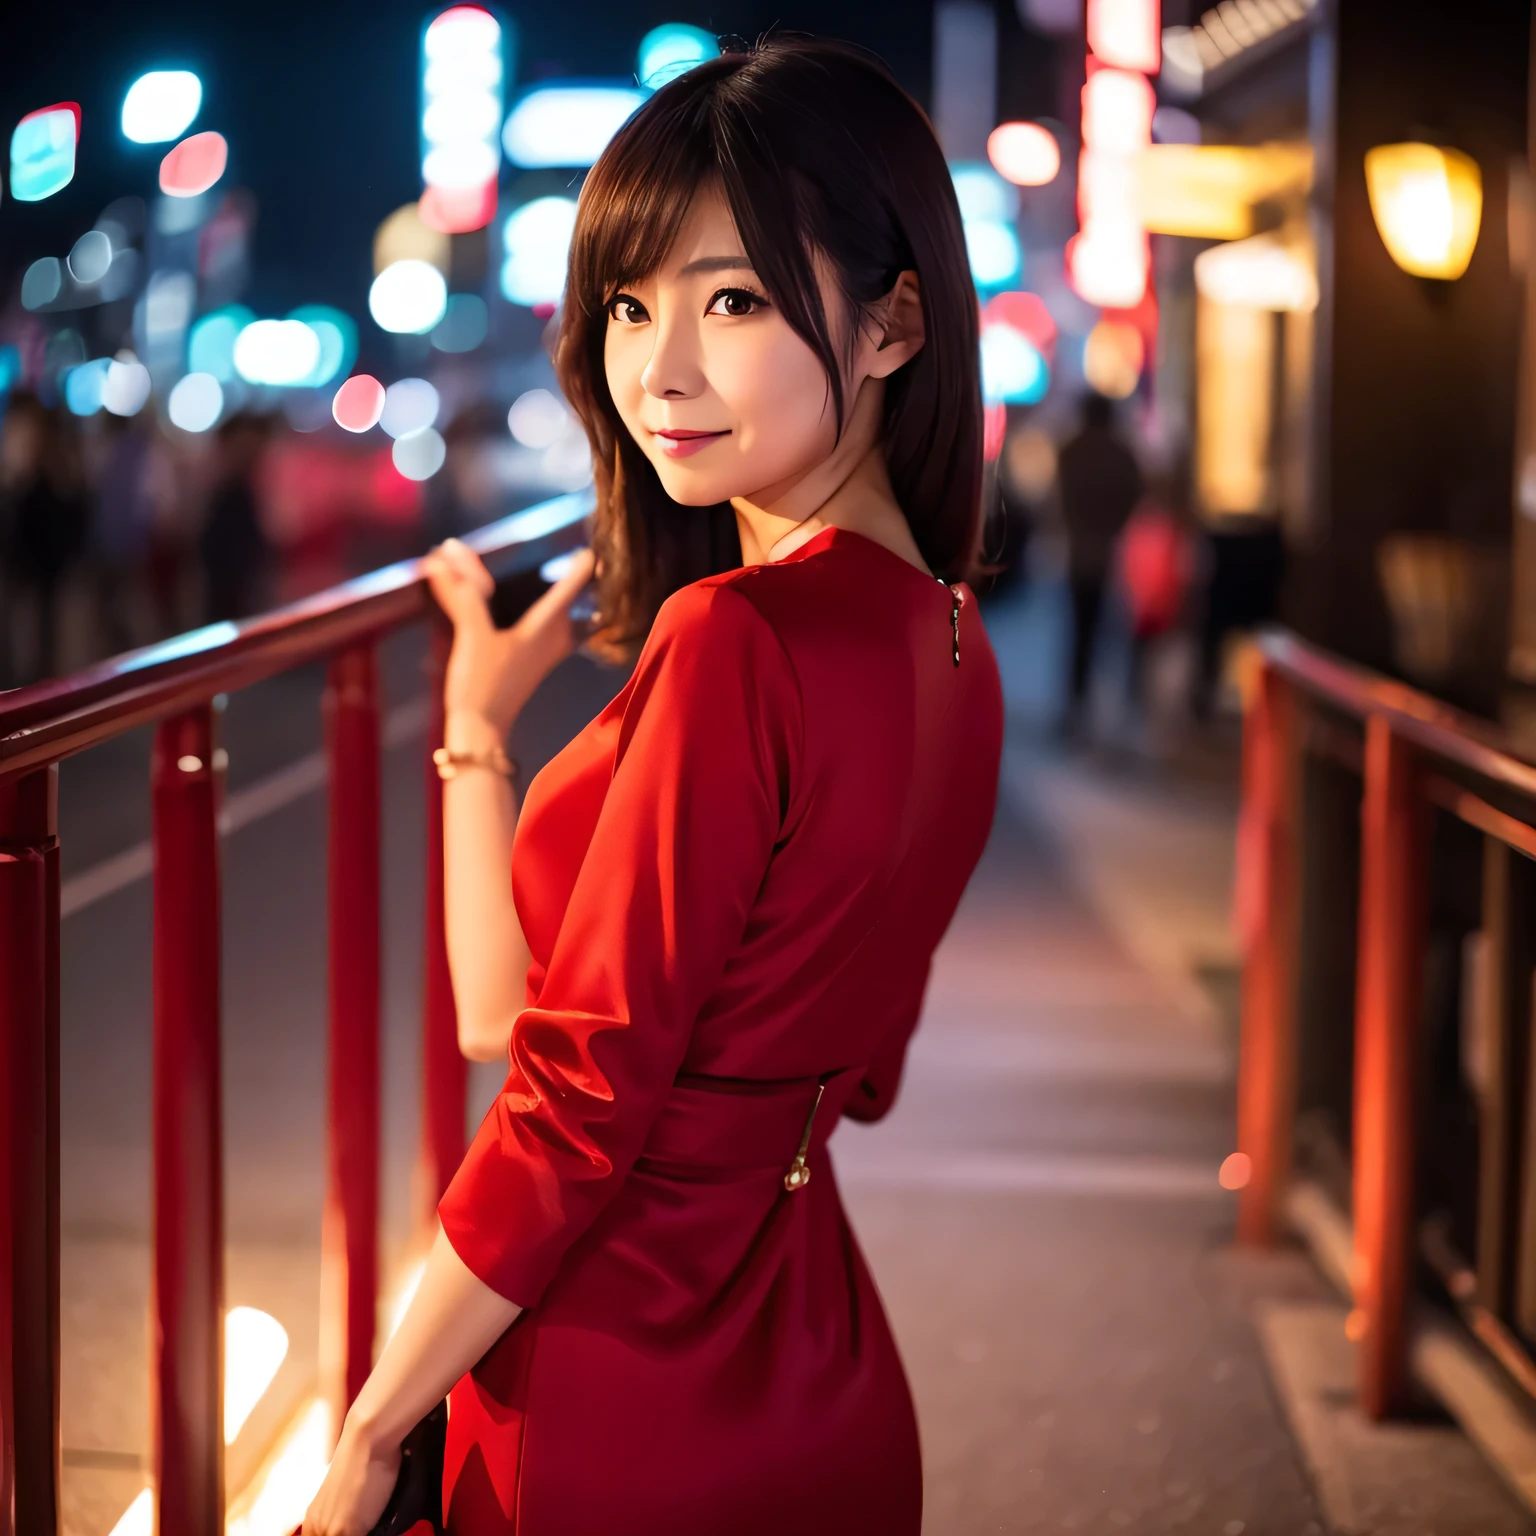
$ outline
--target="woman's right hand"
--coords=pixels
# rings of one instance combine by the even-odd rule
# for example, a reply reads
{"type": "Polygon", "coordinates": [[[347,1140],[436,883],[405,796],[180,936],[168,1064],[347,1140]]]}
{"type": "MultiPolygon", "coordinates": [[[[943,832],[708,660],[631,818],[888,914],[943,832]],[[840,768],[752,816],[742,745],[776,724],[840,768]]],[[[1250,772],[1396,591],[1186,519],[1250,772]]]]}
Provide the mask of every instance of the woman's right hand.
{"type": "Polygon", "coordinates": [[[590,550],[579,551],[570,568],[508,629],[497,629],[488,608],[495,581],[479,556],[458,540],[450,538],[427,555],[422,566],[436,601],[453,624],[454,636],[445,678],[444,713],[479,716],[490,723],[502,739],[539,683],[576,648],[577,636],[569,615],[572,602],[592,578],[595,558],[590,550]]]}

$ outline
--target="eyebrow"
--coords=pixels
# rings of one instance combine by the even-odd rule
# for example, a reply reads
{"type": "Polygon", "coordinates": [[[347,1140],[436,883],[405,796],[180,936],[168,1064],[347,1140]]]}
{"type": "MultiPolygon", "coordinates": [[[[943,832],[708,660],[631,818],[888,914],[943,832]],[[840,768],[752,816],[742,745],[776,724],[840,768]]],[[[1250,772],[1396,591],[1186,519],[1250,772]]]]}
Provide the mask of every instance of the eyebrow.
{"type": "Polygon", "coordinates": [[[701,257],[687,264],[680,272],[684,276],[702,273],[736,270],[754,271],[753,263],[744,255],[701,257]]]}

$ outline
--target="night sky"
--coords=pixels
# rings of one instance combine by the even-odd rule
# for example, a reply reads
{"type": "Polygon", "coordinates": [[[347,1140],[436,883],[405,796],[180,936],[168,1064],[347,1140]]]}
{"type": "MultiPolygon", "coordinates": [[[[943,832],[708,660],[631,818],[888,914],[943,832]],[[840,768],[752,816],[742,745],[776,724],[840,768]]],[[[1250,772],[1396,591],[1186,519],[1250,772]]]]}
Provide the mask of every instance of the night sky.
{"type": "MultiPolygon", "coordinates": [[[[191,131],[218,129],[230,142],[231,158],[224,185],[250,187],[259,202],[253,282],[245,298],[259,314],[279,314],[302,302],[331,302],[365,322],[373,232],[384,215],[418,195],[418,56],[420,27],[443,7],[383,0],[365,7],[324,0],[271,0],[262,6],[190,4],[183,0],[112,6],[31,1],[9,7],[0,50],[0,110],[6,135],[25,112],[62,100],[79,101],[83,117],[77,173],[69,187],[39,204],[0,203],[0,303],[13,305],[21,271],[42,254],[64,255],[113,197],[155,194],[158,162],[169,145],[132,145],[120,134],[120,106],[130,82],[149,68],[191,68],[204,83],[204,105],[191,131]]],[[[820,0],[767,8],[753,0],[716,0],[707,8],[598,0],[543,0],[536,10],[502,9],[517,27],[513,88],[547,76],[631,77],[638,41],[651,26],[674,19],[749,37],[774,26],[842,37],[875,49],[920,101],[928,95],[932,23],[931,0],[820,0]]]]}

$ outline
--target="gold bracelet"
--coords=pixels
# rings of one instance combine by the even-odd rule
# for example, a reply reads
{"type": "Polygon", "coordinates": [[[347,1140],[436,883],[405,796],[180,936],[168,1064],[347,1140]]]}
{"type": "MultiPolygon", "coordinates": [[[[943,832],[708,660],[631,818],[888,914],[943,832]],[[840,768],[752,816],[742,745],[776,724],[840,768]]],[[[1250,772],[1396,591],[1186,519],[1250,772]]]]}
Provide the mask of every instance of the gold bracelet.
{"type": "Polygon", "coordinates": [[[450,780],[467,768],[483,768],[497,773],[509,779],[516,773],[516,765],[499,744],[486,751],[480,752],[451,751],[446,747],[438,747],[432,754],[432,760],[442,780],[450,780]]]}

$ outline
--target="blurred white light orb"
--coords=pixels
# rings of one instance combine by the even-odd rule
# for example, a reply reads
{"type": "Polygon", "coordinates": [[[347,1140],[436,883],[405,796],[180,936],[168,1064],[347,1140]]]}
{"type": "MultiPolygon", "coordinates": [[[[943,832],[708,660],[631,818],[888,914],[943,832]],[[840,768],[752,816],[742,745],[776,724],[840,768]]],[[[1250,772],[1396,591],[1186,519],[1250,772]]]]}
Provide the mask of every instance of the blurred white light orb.
{"type": "Polygon", "coordinates": [[[711,58],[718,57],[719,49],[717,39],[711,34],[697,27],[680,23],[665,23],[653,29],[644,36],[639,47],[637,77],[644,88],[655,89],[711,58]]]}
{"type": "Polygon", "coordinates": [[[113,359],[109,364],[102,384],[101,397],[102,407],[112,414],[128,418],[138,413],[148,401],[151,389],[151,379],[148,369],[130,354],[113,359]]]}
{"type": "Polygon", "coordinates": [[[987,163],[962,163],[951,166],[951,174],[963,221],[982,220],[1006,222],[1015,218],[1019,212],[1020,202],[1018,190],[987,163]]]}
{"type": "Polygon", "coordinates": [[[378,423],[390,437],[397,439],[435,424],[440,404],[438,392],[428,380],[413,377],[399,380],[386,388],[383,409],[378,423]]]}
{"type": "Polygon", "coordinates": [[[508,411],[508,426],[513,438],[527,448],[546,449],[557,441],[570,416],[563,403],[551,392],[542,388],[534,388],[520,395],[508,411]]]}
{"type": "Polygon", "coordinates": [[[317,368],[321,353],[320,337],[303,321],[266,319],[253,322],[241,330],[234,343],[233,361],[236,372],[249,383],[279,386],[298,384],[317,368]]]}
{"type": "Polygon", "coordinates": [[[426,481],[440,470],[446,458],[446,448],[443,438],[434,428],[427,426],[406,434],[396,439],[392,449],[392,458],[395,468],[404,478],[415,481],[426,481]]]}
{"type": "Polygon", "coordinates": [[[94,285],[105,276],[112,263],[113,251],[110,237],[99,229],[93,229],[85,233],[76,241],[66,261],[71,274],[81,284],[94,285]]]}
{"type": "Polygon", "coordinates": [[[568,85],[537,86],[522,97],[506,120],[502,136],[504,150],[512,163],[525,168],[581,167],[593,165],[615,133],[646,98],[646,92],[632,86],[568,85]]]}
{"type": "Polygon", "coordinates": [[[1016,233],[1011,225],[990,219],[965,219],[963,226],[968,257],[973,279],[981,288],[999,288],[1013,282],[1022,274],[1022,250],[1016,233]]]}
{"type": "Polygon", "coordinates": [[[447,306],[447,285],[442,273],[427,262],[413,258],[393,262],[376,277],[369,291],[369,310],[375,321],[383,330],[397,334],[420,334],[431,330],[442,318],[447,306]]]}
{"type": "Polygon", "coordinates": [[[223,391],[218,379],[208,373],[190,373],[178,381],[171,390],[167,402],[168,417],[174,426],[189,433],[199,433],[209,430],[218,420],[223,408],[223,391]]]}
{"type": "Polygon", "coordinates": [[[1012,184],[1024,186],[1046,185],[1058,174],[1061,164],[1060,147],[1054,135],[1046,128],[1036,123],[1024,122],[1008,122],[994,129],[987,139],[988,157],[993,167],[1012,184]]]}
{"type": "Polygon", "coordinates": [[[122,132],[129,140],[139,143],[167,142],[178,138],[197,116],[202,100],[202,87],[198,76],[189,71],[151,71],[138,78],[130,88],[124,100],[121,117],[122,132]]]}
{"type": "Polygon", "coordinates": [[[576,217],[576,201],[568,197],[548,196],[535,199],[515,211],[505,222],[503,240],[506,256],[501,275],[502,291],[510,302],[527,306],[558,303],[564,288],[568,252],[576,217]]]}

